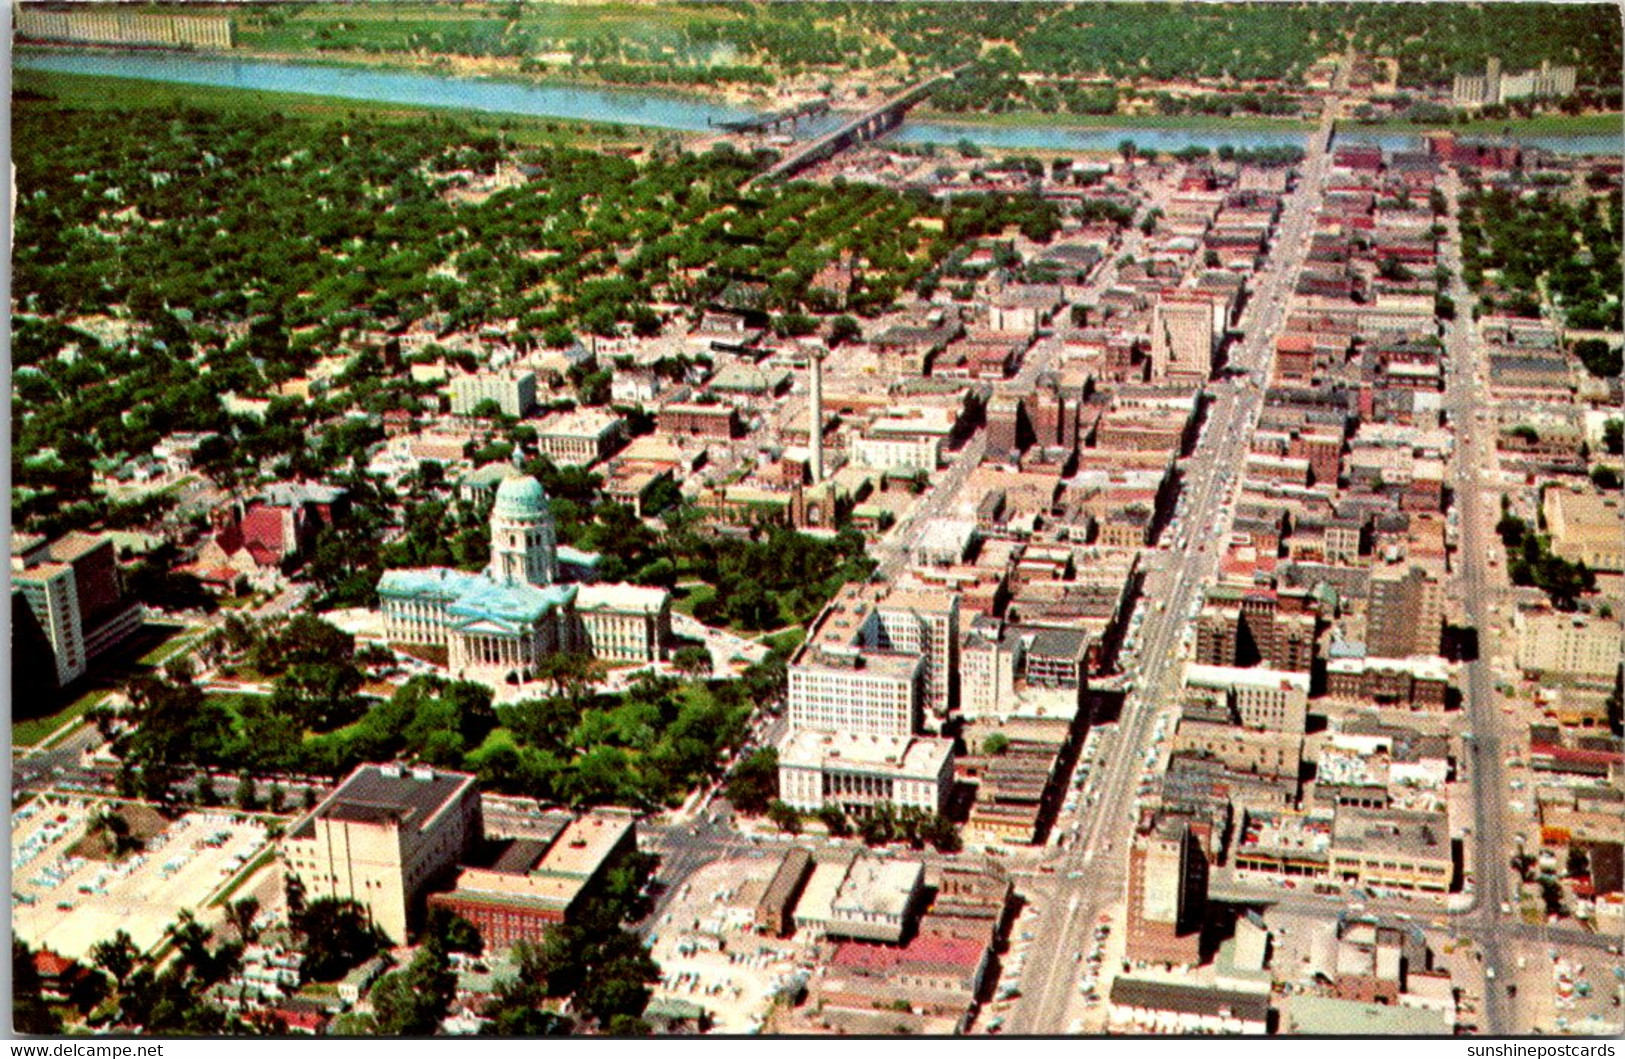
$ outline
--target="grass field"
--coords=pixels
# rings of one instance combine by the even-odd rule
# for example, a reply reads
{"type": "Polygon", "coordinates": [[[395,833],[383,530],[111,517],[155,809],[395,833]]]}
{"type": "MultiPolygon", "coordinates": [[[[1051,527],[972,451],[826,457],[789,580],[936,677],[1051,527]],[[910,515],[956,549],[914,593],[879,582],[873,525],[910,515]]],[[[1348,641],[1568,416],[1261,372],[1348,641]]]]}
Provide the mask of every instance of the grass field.
{"type": "MultiPolygon", "coordinates": [[[[514,143],[595,147],[642,144],[674,133],[631,126],[577,122],[565,119],[489,113],[462,109],[418,106],[260,90],[175,84],[123,78],[16,69],[12,80],[14,93],[38,93],[77,109],[98,110],[154,109],[168,111],[183,107],[256,114],[275,113],[290,118],[321,121],[334,121],[359,117],[387,121],[419,121],[431,118],[449,118],[475,129],[503,129],[514,143]]],[[[26,99],[14,99],[14,105],[26,105],[26,99]]]]}
{"type": "Polygon", "coordinates": [[[90,708],[103,700],[111,691],[106,688],[95,688],[79,696],[59,711],[48,715],[14,722],[12,730],[12,742],[14,747],[32,747],[48,737],[55,730],[68,722],[81,716],[90,708]]]}

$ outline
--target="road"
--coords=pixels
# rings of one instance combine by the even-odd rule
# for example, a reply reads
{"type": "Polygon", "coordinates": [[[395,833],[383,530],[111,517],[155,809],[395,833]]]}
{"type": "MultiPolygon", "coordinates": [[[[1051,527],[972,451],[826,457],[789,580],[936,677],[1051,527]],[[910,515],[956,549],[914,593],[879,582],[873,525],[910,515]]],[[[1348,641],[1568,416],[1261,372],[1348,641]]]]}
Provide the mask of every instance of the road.
{"type": "MultiPolygon", "coordinates": [[[[928,493],[884,540],[870,549],[878,564],[874,580],[894,580],[907,563],[929,524],[943,519],[974,518],[974,512],[949,510],[969,474],[980,466],[986,452],[987,432],[981,429],[957,454],[949,470],[934,479],[928,493]]],[[[1165,180],[1149,187],[1147,198],[1114,252],[1101,262],[1080,297],[1086,302],[1097,298],[1116,282],[1119,260],[1140,255],[1145,241],[1139,225],[1153,210],[1165,207],[1170,188],[1165,180]]],[[[1016,376],[997,385],[997,392],[1030,393],[1041,375],[1054,369],[1060,343],[1053,336],[1040,337],[1025,355],[1016,376]]]]}
{"type": "Polygon", "coordinates": [[[1090,934],[1100,914],[1120,900],[1126,888],[1126,862],[1136,815],[1135,795],[1157,714],[1172,711],[1181,674],[1180,647],[1227,536],[1237,479],[1262,403],[1275,335],[1302,264],[1330,159],[1329,148],[1333,107],[1329,109],[1300,169],[1300,178],[1279,219],[1273,253],[1242,318],[1245,336],[1232,351],[1230,363],[1254,377],[1218,385],[1202,434],[1187,464],[1187,490],[1181,498],[1174,525],[1183,525],[1191,547],[1165,554],[1148,574],[1144,598],[1157,603],[1144,619],[1135,647],[1144,664],[1119,720],[1114,752],[1105,761],[1098,801],[1081,807],[1069,830],[1080,839],[1069,844],[1042,908],[1024,992],[1008,1021],[1007,1033],[1054,1034],[1068,1029],[1078,973],[1076,954],[1089,947],[1090,934]]]}
{"type": "MultiPolygon", "coordinates": [[[[1489,549],[1500,547],[1492,537],[1495,504],[1487,504],[1482,483],[1485,470],[1494,468],[1494,424],[1480,422],[1476,412],[1492,407],[1477,382],[1477,370],[1484,362],[1472,322],[1472,298],[1461,278],[1456,206],[1460,189],[1458,176],[1451,170],[1444,185],[1452,212],[1447,222],[1442,260],[1452,273],[1449,295],[1458,307],[1457,319],[1446,328],[1445,339],[1449,367],[1444,405],[1456,431],[1455,495],[1459,538],[1457,587],[1464,604],[1467,624],[1479,632],[1477,656],[1465,663],[1462,683],[1465,709],[1473,733],[1469,745],[1474,788],[1474,841],[1469,867],[1476,867],[1476,904],[1457,921],[1481,940],[1485,967],[1505,976],[1509,966],[1504,952],[1505,924],[1496,923],[1502,901],[1517,902],[1516,891],[1509,886],[1511,849],[1502,717],[1496,698],[1493,664],[1498,650],[1489,612],[1493,588],[1487,563],[1489,549]]],[[[1494,1037],[1514,1031],[1516,1002],[1492,981],[1485,995],[1483,1030],[1494,1037]]]]}

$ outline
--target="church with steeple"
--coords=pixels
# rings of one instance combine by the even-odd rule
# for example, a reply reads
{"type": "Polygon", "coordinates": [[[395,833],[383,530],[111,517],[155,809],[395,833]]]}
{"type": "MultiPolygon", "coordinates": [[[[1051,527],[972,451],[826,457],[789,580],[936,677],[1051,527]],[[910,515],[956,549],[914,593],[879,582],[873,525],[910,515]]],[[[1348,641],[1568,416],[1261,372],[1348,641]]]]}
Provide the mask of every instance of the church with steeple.
{"type": "Polygon", "coordinates": [[[439,567],[385,572],[377,587],[386,636],[392,644],[445,647],[450,676],[495,685],[524,683],[536,678],[540,661],[555,653],[576,652],[619,663],[647,663],[665,659],[670,641],[670,595],[665,589],[623,584],[561,583],[556,528],[548,497],[537,479],[515,472],[499,484],[490,517],[491,559],[486,570],[476,573],[439,567]]]}

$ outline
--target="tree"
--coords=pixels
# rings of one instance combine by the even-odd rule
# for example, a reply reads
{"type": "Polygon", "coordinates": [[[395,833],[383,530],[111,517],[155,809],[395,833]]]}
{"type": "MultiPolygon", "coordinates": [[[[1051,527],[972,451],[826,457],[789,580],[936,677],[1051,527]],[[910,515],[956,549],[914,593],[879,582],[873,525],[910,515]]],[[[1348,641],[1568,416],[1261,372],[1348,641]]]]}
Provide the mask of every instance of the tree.
{"type": "Polygon", "coordinates": [[[1001,755],[1006,752],[1010,744],[1009,738],[1002,733],[993,733],[986,737],[982,744],[982,754],[989,756],[1001,755]]]}
{"type": "Polygon", "coordinates": [[[784,832],[792,834],[799,834],[802,828],[801,814],[786,802],[776,799],[769,805],[767,813],[770,820],[784,832]]]}
{"type": "Polygon", "coordinates": [[[1623,353],[1621,347],[1612,346],[1604,339],[1586,339],[1575,343],[1573,352],[1592,376],[1603,378],[1615,378],[1621,374],[1623,353]]]}
{"type": "Polygon", "coordinates": [[[862,330],[858,321],[850,315],[841,315],[831,321],[828,342],[831,347],[835,347],[850,341],[858,341],[862,339],[862,330]]]}
{"type": "Polygon", "coordinates": [[[141,962],[141,956],[130,935],[120,928],[112,937],[96,943],[89,952],[93,964],[111,978],[115,987],[122,990],[130,975],[141,962]]]}
{"type": "Polygon", "coordinates": [[[434,944],[420,947],[409,967],[384,976],[372,990],[371,999],[379,1034],[395,1036],[433,1034],[446,1014],[455,995],[456,977],[450,970],[447,954],[434,944]]]}
{"type": "Polygon", "coordinates": [[[726,788],[727,798],[737,810],[748,815],[759,815],[766,812],[778,796],[778,755],[776,750],[770,747],[756,751],[736,765],[726,788]]]}
{"type": "Polygon", "coordinates": [[[232,925],[242,943],[250,944],[257,938],[258,932],[253,923],[260,910],[259,900],[251,895],[226,905],[226,921],[232,925]]]}
{"type": "Polygon", "coordinates": [[[301,970],[305,981],[334,982],[377,953],[384,939],[372,924],[365,910],[356,902],[345,899],[318,898],[295,912],[290,892],[289,923],[305,947],[305,961],[301,970]]]}
{"type": "Polygon", "coordinates": [[[484,950],[483,941],[476,926],[465,918],[441,906],[430,906],[426,917],[424,931],[428,944],[437,945],[444,953],[456,952],[478,955],[484,950]]]}
{"type": "Polygon", "coordinates": [[[235,807],[245,812],[251,812],[257,808],[257,800],[255,790],[256,784],[253,776],[245,771],[240,777],[234,800],[235,807]]]}
{"type": "Polygon", "coordinates": [[[851,832],[850,825],[845,813],[838,805],[828,804],[819,810],[816,815],[821,822],[825,825],[831,836],[839,838],[848,836],[851,832]]]}
{"type": "Polygon", "coordinates": [[[712,667],[712,660],[710,651],[705,646],[687,645],[673,652],[671,658],[672,666],[685,676],[691,679],[710,674],[712,667]]]}

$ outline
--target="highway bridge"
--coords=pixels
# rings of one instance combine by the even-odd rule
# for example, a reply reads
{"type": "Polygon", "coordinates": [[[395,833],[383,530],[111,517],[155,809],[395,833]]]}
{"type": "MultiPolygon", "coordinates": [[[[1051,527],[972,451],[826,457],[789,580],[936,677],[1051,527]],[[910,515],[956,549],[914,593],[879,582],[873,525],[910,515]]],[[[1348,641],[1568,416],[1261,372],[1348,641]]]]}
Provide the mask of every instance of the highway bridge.
{"type": "Polygon", "coordinates": [[[707,121],[710,125],[732,133],[749,133],[776,130],[786,124],[793,129],[800,119],[820,116],[830,110],[828,99],[819,99],[778,111],[746,119],[734,121],[707,121]]]}
{"type": "Polygon", "coordinates": [[[832,157],[852,145],[877,139],[899,125],[907,111],[945,83],[956,78],[967,68],[967,64],[928,79],[898,93],[859,115],[832,132],[792,152],[757,177],[753,183],[789,178],[809,167],[832,157]]]}

